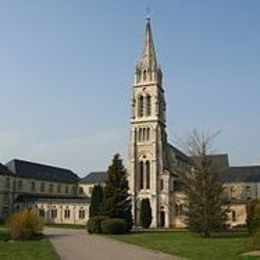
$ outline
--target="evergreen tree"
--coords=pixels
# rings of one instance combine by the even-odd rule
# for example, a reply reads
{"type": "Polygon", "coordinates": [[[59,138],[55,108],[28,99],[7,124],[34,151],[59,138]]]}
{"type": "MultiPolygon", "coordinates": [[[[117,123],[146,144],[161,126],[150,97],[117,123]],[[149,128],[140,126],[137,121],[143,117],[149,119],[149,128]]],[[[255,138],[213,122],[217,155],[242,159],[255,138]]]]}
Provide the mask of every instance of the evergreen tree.
{"type": "Polygon", "coordinates": [[[89,218],[96,216],[102,215],[103,203],[103,190],[102,186],[98,185],[95,185],[93,188],[91,196],[89,212],[89,218]]]}
{"type": "Polygon", "coordinates": [[[127,223],[128,227],[128,232],[132,227],[133,223],[131,211],[131,201],[128,193],[129,189],[126,169],[125,169],[119,154],[116,154],[113,159],[112,163],[109,167],[108,172],[108,178],[105,185],[104,192],[104,213],[111,218],[120,218],[124,219],[127,223]]]}
{"type": "Polygon", "coordinates": [[[219,178],[221,172],[219,168],[212,159],[212,156],[208,156],[210,144],[213,137],[208,136],[194,132],[188,143],[188,147],[191,158],[191,165],[190,170],[188,170],[184,177],[184,191],[187,197],[187,210],[186,210],[188,226],[191,231],[200,233],[207,237],[210,237],[211,232],[224,230],[226,219],[229,210],[224,193],[224,188],[219,178]]]}
{"type": "Polygon", "coordinates": [[[152,215],[150,203],[149,199],[144,199],[141,201],[140,218],[140,223],[143,228],[149,228],[150,224],[151,226],[152,219],[152,215]]]}

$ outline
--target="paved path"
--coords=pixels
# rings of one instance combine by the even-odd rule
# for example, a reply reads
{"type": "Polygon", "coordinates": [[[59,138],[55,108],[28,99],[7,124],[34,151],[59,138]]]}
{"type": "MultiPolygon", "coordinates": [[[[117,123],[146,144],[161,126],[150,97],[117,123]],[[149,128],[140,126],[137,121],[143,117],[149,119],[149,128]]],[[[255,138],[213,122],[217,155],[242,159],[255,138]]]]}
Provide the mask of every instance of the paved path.
{"type": "Polygon", "coordinates": [[[48,237],[55,248],[57,252],[60,256],[62,260],[122,260],[169,260],[180,259],[180,258],[149,250],[144,249],[136,246],[106,238],[101,236],[94,235],[90,235],[84,230],[67,229],[55,228],[46,228],[44,232],[48,237]]]}

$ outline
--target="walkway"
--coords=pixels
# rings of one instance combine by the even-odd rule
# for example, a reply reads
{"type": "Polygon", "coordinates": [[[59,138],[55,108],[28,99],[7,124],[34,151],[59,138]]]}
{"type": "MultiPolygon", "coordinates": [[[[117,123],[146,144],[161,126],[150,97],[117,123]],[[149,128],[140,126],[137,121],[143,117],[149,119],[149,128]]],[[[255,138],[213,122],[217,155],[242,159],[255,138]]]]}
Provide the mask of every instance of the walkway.
{"type": "Polygon", "coordinates": [[[96,235],[90,235],[84,230],[67,229],[59,228],[46,228],[44,232],[48,237],[55,248],[62,260],[103,260],[101,259],[110,260],[171,260],[169,259],[176,260],[180,258],[149,250],[144,249],[130,244],[124,243],[100,236],[96,235]]]}

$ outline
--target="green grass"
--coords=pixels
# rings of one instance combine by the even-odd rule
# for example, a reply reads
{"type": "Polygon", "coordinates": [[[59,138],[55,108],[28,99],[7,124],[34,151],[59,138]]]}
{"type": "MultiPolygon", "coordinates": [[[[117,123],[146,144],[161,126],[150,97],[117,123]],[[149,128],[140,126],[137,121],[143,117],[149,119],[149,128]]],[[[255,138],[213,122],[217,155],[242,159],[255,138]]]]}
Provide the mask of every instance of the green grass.
{"type": "Polygon", "coordinates": [[[14,260],[18,259],[29,260],[57,260],[58,258],[53,248],[48,240],[43,238],[43,239],[34,240],[26,241],[5,241],[8,239],[8,235],[5,230],[0,230],[0,259],[3,260],[14,260]]]}
{"type": "Polygon", "coordinates": [[[220,235],[216,235],[211,238],[204,238],[185,231],[178,231],[180,232],[172,231],[138,231],[129,234],[110,236],[111,238],[137,245],[143,247],[155,250],[174,255],[185,257],[191,259],[207,260],[216,259],[222,260],[227,259],[260,259],[259,257],[243,257],[239,254],[252,250],[252,240],[246,232],[241,232],[227,233],[220,235]]]}

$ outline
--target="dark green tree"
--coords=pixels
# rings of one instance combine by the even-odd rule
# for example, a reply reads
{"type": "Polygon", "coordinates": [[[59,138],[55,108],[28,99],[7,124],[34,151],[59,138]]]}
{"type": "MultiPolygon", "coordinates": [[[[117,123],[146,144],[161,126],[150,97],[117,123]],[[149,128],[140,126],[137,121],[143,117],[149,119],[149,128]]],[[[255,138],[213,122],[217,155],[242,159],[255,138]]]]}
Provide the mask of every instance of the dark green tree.
{"type": "Polygon", "coordinates": [[[150,224],[151,226],[152,219],[152,215],[150,203],[149,199],[143,199],[141,200],[140,217],[140,223],[143,228],[149,228],[150,224]]]}
{"type": "Polygon", "coordinates": [[[228,207],[226,198],[224,194],[224,188],[221,182],[220,177],[221,171],[217,165],[212,159],[214,157],[209,156],[212,138],[215,137],[197,133],[199,132],[194,131],[187,144],[188,150],[190,154],[191,162],[189,169],[184,176],[184,189],[187,199],[186,208],[185,212],[187,216],[187,223],[190,231],[200,233],[209,238],[212,232],[221,231],[225,228],[225,224],[228,217],[229,207],[228,207]]]}
{"type": "Polygon", "coordinates": [[[131,201],[129,197],[129,189],[127,177],[127,173],[119,154],[116,154],[113,158],[112,163],[109,167],[108,172],[108,178],[105,185],[104,192],[104,214],[111,218],[121,218],[126,221],[128,226],[127,231],[129,231],[132,227],[133,223],[131,211],[131,201]]]}
{"type": "Polygon", "coordinates": [[[89,212],[89,218],[96,216],[102,215],[103,207],[103,190],[102,186],[98,185],[95,185],[93,188],[91,196],[89,212]]]}

